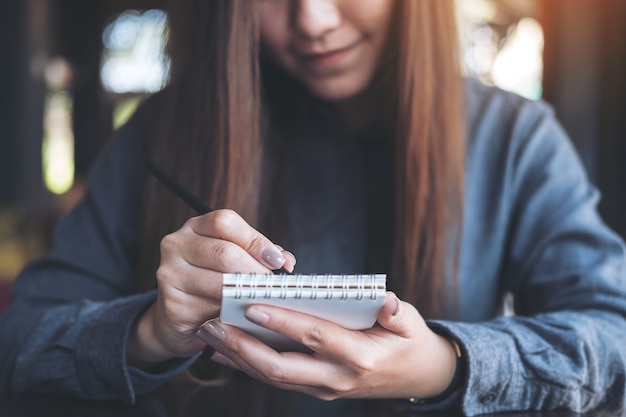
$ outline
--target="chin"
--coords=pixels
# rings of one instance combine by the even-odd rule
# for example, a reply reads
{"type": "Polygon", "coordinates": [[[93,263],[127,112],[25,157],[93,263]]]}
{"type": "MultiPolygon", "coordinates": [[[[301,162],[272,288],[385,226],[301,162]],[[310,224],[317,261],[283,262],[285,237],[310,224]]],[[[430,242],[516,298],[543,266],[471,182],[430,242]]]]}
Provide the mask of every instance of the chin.
{"type": "Polygon", "coordinates": [[[329,101],[340,101],[352,98],[365,90],[369,84],[368,80],[361,80],[351,77],[350,79],[340,78],[335,80],[319,81],[303,80],[310,92],[322,100],[329,101]]]}

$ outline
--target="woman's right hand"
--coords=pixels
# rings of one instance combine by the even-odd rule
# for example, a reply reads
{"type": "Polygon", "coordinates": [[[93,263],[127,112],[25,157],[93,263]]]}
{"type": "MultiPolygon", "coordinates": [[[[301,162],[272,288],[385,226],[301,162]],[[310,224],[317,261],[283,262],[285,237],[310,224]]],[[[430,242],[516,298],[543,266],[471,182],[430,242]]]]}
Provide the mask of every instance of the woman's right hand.
{"type": "Polygon", "coordinates": [[[283,266],[288,270],[293,270],[295,259],[292,254],[283,250],[249,225],[235,211],[223,209],[190,219],[177,231],[164,237],[161,243],[161,261],[157,272],[158,294],[156,300],[132,328],[127,345],[127,360],[130,365],[146,368],[172,358],[193,356],[207,346],[194,335],[197,330],[205,321],[219,316],[223,273],[268,273],[283,266]]]}

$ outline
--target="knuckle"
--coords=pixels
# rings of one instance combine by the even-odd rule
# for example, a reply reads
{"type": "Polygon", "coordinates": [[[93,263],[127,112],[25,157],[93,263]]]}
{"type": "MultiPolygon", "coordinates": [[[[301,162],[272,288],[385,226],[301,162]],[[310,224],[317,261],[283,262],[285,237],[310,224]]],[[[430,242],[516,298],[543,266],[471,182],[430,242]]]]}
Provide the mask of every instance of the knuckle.
{"type": "Polygon", "coordinates": [[[373,372],[378,367],[376,358],[371,355],[360,355],[354,359],[353,364],[353,370],[360,376],[368,374],[373,372]]]}
{"type": "Polygon", "coordinates": [[[281,383],[289,381],[289,375],[281,365],[275,364],[271,364],[265,376],[270,382],[281,383]]]}
{"type": "Polygon", "coordinates": [[[247,251],[252,252],[260,251],[265,245],[266,247],[266,240],[264,237],[257,233],[252,233],[248,240],[247,244],[246,242],[246,247],[247,251]]]}
{"type": "Polygon", "coordinates": [[[158,267],[158,268],[155,275],[156,275],[156,280],[159,287],[163,287],[163,283],[164,284],[170,281],[171,274],[168,267],[162,264],[158,267]]]}
{"type": "Polygon", "coordinates": [[[333,401],[338,398],[334,395],[332,395],[329,393],[324,392],[317,395],[317,398],[323,401],[327,401],[328,402],[333,401]]]}
{"type": "Polygon", "coordinates": [[[224,241],[219,241],[213,245],[211,250],[215,261],[215,266],[221,270],[224,270],[230,267],[236,263],[236,257],[233,252],[231,245],[224,241]]]}
{"type": "Polygon", "coordinates": [[[326,391],[324,391],[319,393],[316,397],[321,400],[324,401],[330,402],[338,399],[342,396],[337,392],[330,390],[326,391]]]}
{"type": "Polygon", "coordinates": [[[331,399],[335,399],[347,397],[354,389],[354,383],[347,379],[340,379],[339,381],[335,381],[333,385],[331,390],[327,393],[331,399]]]}
{"type": "Polygon", "coordinates": [[[314,349],[318,347],[324,343],[326,336],[322,329],[318,326],[314,325],[314,326],[310,327],[303,333],[301,342],[306,346],[314,349]]]}
{"type": "Polygon", "coordinates": [[[241,341],[237,339],[233,339],[235,340],[230,340],[228,344],[228,349],[235,355],[240,355],[242,351],[243,346],[241,341]]]}
{"type": "Polygon", "coordinates": [[[179,275],[175,272],[175,268],[170,264],[172,263],[162,262],[157,269],[155,273],[156,280],[158,288],[166,288],[171,286],[175,286],[178,281],[179,275]]]}
{"type": "Polygon", "coordinates": [[[171,251],[178,246],[179,242],[179,241],[178,237],[176,233],[172,233],[164,236],[161,240],[160,244],[160,248],[162,253],[166,253],[171,251]]]}
{"type": "Polygon", "coordinates": [[[233,227],[236,223],[239,217],[236,212],[230,209],[221,209],[215,211],[211,217],[212,223],[215,229],[219,231],[222,230],[227,230],[233,227]]]}
{"type": "Polygon", "coordinates": [[[179,314],[181,309],[180,308],[180,303],[175,299],[171,297],[166,297],[163,301],[163,310],[166,316],[171,318],[173,317],[177,317],[179,314]]]}

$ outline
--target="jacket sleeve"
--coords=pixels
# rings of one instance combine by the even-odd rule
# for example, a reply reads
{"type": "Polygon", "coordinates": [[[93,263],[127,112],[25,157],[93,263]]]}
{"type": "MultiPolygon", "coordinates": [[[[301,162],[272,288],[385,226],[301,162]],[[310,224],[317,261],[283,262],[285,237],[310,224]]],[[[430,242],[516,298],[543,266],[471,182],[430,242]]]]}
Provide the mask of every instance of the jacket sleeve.
{"type": "Polygon", "coordinates": [[[57,226],[53,248],[50,252],[28,265],[12,285],[10,306],[0,318],[0,387],[2,391],[62,393],[90,399],[122,399],[133,402],[135,395],[152,390],[185,367],[193,359],[172,361],[153,375],[128,366],[125,359],[126,339],[132,324],[155,299],[155,292],[135,294],[134,263],[137,254],[141,189],[144,179],[144,167],[138,122],[136,118],[118,132],[91,172],[87,191],[81,202],[57,226]]]}
{"type": "Polygon", "coordinates": [[[603,223],[596,209],[599,195],[588,179],[572,146],[548,107],[539,103],[528,103],[520,110],[503,163],[506,186],[501,197],[512,201],[501,284],[514,297],[514,313],[489,321],[474,323],[443,321],[431,324],[444,329],[462,345],[467,362],[467,373],[461,401],[463,412],[469,415],[514,410],[567,409],[579,412],[622,409],[626,403],[626,282],[625,249],[623,241],[603,223]]]}

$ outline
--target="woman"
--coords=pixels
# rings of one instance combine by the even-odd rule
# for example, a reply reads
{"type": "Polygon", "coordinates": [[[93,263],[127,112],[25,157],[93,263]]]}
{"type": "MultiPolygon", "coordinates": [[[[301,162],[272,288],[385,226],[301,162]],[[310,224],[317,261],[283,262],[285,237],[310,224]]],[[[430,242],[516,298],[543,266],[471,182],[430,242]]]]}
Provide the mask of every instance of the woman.
{"type": "Polygon", "coordinates": [[[374,404],[385,409],[457,409],[469,415],[519,409],[619,409],[624,403],[626,285],[624,243],[601,222],[595,210],[597,195],[551,111],[543,103],[533,102],[463,79],[457,66],[453,1],[333,0],[180,1],[172,13],[172,79],[167,89],[149,101],[117,136],[96,166],[84,201],[59,225],[55,249],[26,268],[13,287],[13,304],[2,320],[2,385],[20,391],[64,392],[86,398],[123,398],[132,402],[138,394],[149,392],[183,371],[199,367],[236,370],[225,385],[251,393],[221,398],[227,412],[246,414],[263,405],[269,412],[288,396],[293,414],[361,415],[374,404]],[[314,353],[277,352],[237,329],[212,320],[219,315],[222,272],[265,272],[282,267],[292,271],[296,261],[298,273],[387,272],[390,289],[375,327],[364,331],[349,331],[314,317],[257,305],[245,312],[249,320],[305,343],[314,353]],[[145,171],[145,161],[160,167],[218,210],[198,217],[145,171]],[[514,296],[516,316],[498,316],[506,293],[514,296]],[[241,397],[259,400],[242,406],[241,397]]]}

